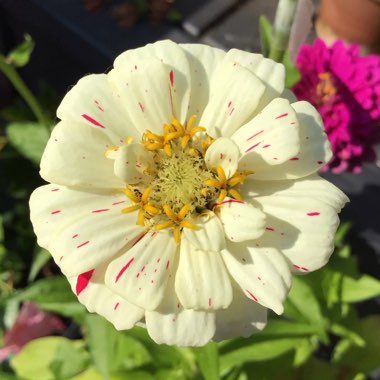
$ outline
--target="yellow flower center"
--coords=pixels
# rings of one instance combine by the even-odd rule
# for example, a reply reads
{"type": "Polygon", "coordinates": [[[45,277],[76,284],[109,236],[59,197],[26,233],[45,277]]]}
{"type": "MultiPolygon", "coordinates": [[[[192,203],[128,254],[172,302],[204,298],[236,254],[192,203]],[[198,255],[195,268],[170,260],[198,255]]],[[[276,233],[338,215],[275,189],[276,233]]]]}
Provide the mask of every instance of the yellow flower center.
{"type": "Polygon", "coordinates": [[[195,217],[215,208],[227,196],[239,200],[243,200],[236,187],[243,183],[245,178],[249,173],[237,172],[228,180],[222,167],[207,168],[204,158],[207,150],[214,141],[211,137],[206,134],[204,127],[194,125],[196,117],[192,116],[184,126],[173,116],[171,123],[163,125],[163,135],[158,135],[148,130],[143,134],[141,143],[149,155],[153,155],[153,165],[147,168],[144,173],[150,179],[137,184],[130,184],[124,189],[119,189],[134,203],[121,211],[125,214],[138,210],[137,224],[157,230],[168,228],[172,230],[175,241],[179,244],[181,237],[181,233],[184,228],[196,229],[196,225],[191,220],[195,217]]]}
{"type": "Polygon", "coordinates": [[[331,73],[329,72],[323,72],[318,75],[319,78],[319,82],[316,89],[317,96],[320,103],[325,103],[329,101],[331,97],[335,96],[337,92],[337,89],[334,80],[331,73]]]}

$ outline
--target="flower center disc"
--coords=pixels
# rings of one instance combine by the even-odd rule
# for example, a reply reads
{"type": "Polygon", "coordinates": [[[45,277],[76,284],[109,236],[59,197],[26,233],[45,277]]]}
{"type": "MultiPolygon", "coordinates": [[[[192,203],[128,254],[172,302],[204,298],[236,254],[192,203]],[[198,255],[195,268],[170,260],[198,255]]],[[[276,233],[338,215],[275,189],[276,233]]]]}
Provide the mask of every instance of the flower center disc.
{"type": "Polygon", "coordinates": [[[181,208],[187,204],[190,204],[190,212],[193,212],[197,207],[204,208],[208,201],[207,193],[204,191],[205,187],[204,182],[213,178],[213,174],[206,166],[203,157],[199,156],[192,157],[188,151],[184,151],[179,147],[174,146],[172,145],[173,152],[172,156],[158,160],[156,168],[156,176],[151,185],[153,191],[151,198],[154,203],[165,205],[166,204],[170,206],[174,212],[179,212],[181,208]]]}

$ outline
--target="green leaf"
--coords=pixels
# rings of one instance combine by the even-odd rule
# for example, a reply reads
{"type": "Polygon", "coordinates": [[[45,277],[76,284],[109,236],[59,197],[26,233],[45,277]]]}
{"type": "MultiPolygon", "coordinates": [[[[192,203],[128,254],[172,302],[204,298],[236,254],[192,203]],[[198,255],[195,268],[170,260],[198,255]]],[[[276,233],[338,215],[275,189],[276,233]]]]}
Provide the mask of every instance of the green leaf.
{"type": "Polygon", "coordinates": [[[288,52],[285,52],[282,63],[284,64],[286,73],[285,86],[285,87],[290,89],[299,81],[301,77],[299,71],[291,59],[288,52]]]}
{"type": "Polygon", "coordinates": [[[61,378],[66,379],[78,373],[86,367],[88,360],[88,355],[83,349],[83,343],[80,341],[72,341],[62,337],[46,337],[33,340],[26,344],[20,352],[16,356],[11,359],[11,366],[17,375],[29,380],[51,380],[57,378],[61,378]],[[59,377],[55,376],[59,370],[59,377]]]}
{"type": "Polygon", "coordinates": [[[379,367],[380,337],[380,315],[372,315],[361,320],[361,338],[365,340],[366,346],[364,347],[352,346],[347,348],[344,352],[334,356],[337,362],[355,370],[357,372],[361,372],[368,373],[379,367]]]}
{"type": "Polygon", "coordinates": [[[339,336],[346,338],[350,341],[356,345],[360,347],[364,347],[365,346],[365,342],[361,336],[356,332],[350,329],[350,328],[337,323],[333,323],[330,328],[332,333],[333,333],[339,336]]]}
{"type": "Polygon", "coordinates": [[[264,57],[268,57],[272,43],[272,28],[271,24],[266,16],[262,15],[261,15],[259,19],[259,28],[262,52],[262,53],[264,57]]]}
{"type": "Polygon", "coordinates": [[[25,35],[24,36],[24,41],[10,52],[7,57],[7,62],[12,64],[17,67],[23,67],[29,62],[31,54],[34,48],[34,42],[31,37],[31,36],[27,34],[25,35]]]}
{"type": "Polygon", "coordinates": [[[294,358],[293,365],[296,367],[298,367],[305,363],[310,357],[316,349],[317,348],[319,343],[317,337],[313,337],[315,338],[308,339],[304,339],[297,345],[294,358]]]}
{"type": "Polygon", "coordinates": [[[30,283],[30,282],[34,281],[40,271],[51,258],[51,257],[50,253],[46,250],[41,248],[38,248],[36,252],[31,266],[28,278],[28,282],[30,283]]]}
{"type": "Polygon", "coordinates": [[[109,380],[111,372],[115,369],[113,359],[116,355],[117,339],[117,335],[118,333],[112,325],[102,317],[88,314],[85,319],[86,333],[86,338],[92,359],[95,365],[103,377],[104,380],[109,380]]]}
{"type": "Polygon", "coordinates": [[[11,373],[6,372],[2,372],[0,369],[0,379],[3,380],[25,380],[18,376],[11,373]]]}
{"type": "Polygon", "coordinates": [[[339,227],[335,235],[335,246],[337,247],[341,247],[344,243],[346,239],[347,235],[350,230],[352,226],[353,225],[349,222],[343,222],[339,227]]]}
{"type": "Polygon", "coordinates": [[[310,336],[315,334],[319,332],[319,327],[312,324],[291,321],[287,320],[277,319],[269,319],[268,323],[264,330],[260,334],[261,337],[289,337],[306,336],[310,336]]]}
{"type": "Polygon", "coordinates": [[[296,375],[292,378],[294,379],[298,378],[308,380],[335,380],[339,379],[339,369],[335,366],[330,363],[321,360],[313,357],[298,371],[298,376],[296,375]]]}
{"type": "Polygon", "coordinates": [[[292,287],[285,305],[285,315],[288,315],[290,310],[290,316],[295,316],[301,322],[312,323],[317,330],[320,338],[323,342],[328,342],[327,329],[327,322],[322,314],[321,307],[317,298],[313,291],[312,287],[307,283],[305,278],[300,276],[294,276],[292,287]]]}
{"type": "Polygon", "coordinates": [[[357,279],[351,278],[353,277],[344,276],[342,280],[342,302],[356,302],[365,300],[370,298],[375,297],[380,295],[380,281],[368,275],[362,275],[357,279]]]}
{"type": "Polygon", "coordinates": [[[225,354],[220,357],[220,364],[222,373],[237,365],[239,365],[245,362],[250,362],[268,360],[279,356],[289,351],[295,350],[296,346],[304,339],[296,338],[279,338],[281,339],[266,340],[253,343],[247,347],[239,348],[225,354]]]}
{"type": "Polygon", "coordinates": [[[42,279],[30,284],[26,289],[18,292],[10,298],[13,300],[20,301],[31,301],[39,305],[40,308],[46,311],[54,312],[62,315],[76,319],[79,323],[82,322],[85,314],[85,309],[79,302],[73,293],[66,278],[62,276],[55,276],[42,279]]]}
{"type": "Polygon", "coordinates": [[[129,336],[125,333],[119,332],[117,335],[117,344],[115,356],[113,360],[114,362],[114,367],[118,370],[131,370],[152,363],[152,358],[148,350],[142,343],[135,339],[129,336]]]}
{"type": "Polygon", "coordinates": [[[7,136],[10,142],[22,155],[36,164],[39,164],[44,150],[50,135],[46,126],[41,124],[30,122],[17,122],[7,125],[7,136]]]}
{"type": "Polygon", "coordinates": [[[181,372],[183,378],[191,377],[196,369],[194,352],[189,348],[178,348],[174,346],[161,345],[157,345],[149,336],[145,328],[136,327],[128,331],[128,335],[140,341],[148,351],[152,357],[153,363],[156,367],[161,369],[166,368],[174,368],[181,372]]]}
{"type": "Polygon", "coordinates": [[[206,346],[193,349],[200,369],[203,376],[205,380],[219,380],[219,358],[218,347],[215,343],[211,342],[206,345],[206,346]]]}
{"type": "Polygon", "coordinates": [[[77,302],[76,298],[72,291],[66,278],[62,276],[55,276],[42,279],[35,282],[30,285],[25,289],[15,294],[12,299],[20,301],[32,301],[36,303],[44,303],[77,302]]]}

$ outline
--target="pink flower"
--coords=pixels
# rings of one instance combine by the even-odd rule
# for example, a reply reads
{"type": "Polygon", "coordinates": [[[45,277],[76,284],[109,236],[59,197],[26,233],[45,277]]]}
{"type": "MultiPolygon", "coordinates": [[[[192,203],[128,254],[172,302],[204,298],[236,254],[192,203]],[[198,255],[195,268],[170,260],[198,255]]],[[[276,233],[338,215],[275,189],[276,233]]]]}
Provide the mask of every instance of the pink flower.
{"type": "Polygon", "coordinates": [[[322,116],[334,155],[332,161],[324,168],[330,168],[333,172],[338,173],[345,171],[356,173],[360,172],[363,162],[372,162],[377,158],[373,146],[380,142],[380,57],[375,55],[360,56],[358,44],[346,46],[342,41],[338,41],[329,48],[321,39],[317,39],[312,46],[303,45],[299,53],[296,64],[301,74],[301,80],[292,88],[298,99],[310,101],[318,110],[322,116]]]}
{"type": "Polygon", "coordinates": [[[15,323],[10,330],[7,331],[4,336],[4,347],[0,349],[0,362],[4,361],[10,355],[19,352],[25,344],[34,339],[50,335],[50,334],[64,330],[65,326],[59,318],[49,313],[42,312],[34,303],[25,302],[19,313],[15,323]]]}

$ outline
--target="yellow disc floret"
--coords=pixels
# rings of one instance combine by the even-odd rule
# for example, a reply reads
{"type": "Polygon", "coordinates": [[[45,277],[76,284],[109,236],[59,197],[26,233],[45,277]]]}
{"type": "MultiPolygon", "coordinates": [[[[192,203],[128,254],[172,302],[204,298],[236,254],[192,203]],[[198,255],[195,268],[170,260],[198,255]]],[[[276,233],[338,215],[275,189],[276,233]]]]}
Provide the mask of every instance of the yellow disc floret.
{"type": "Polygon", "coordinates": [[[164,125],[162,135],[147,130],[143,135],[141,143],[149,155],[153,156],[154,165],[149,169],[150,183],[130,184],[126,189],[119,189],[132,201],[132,205],[123,209],[122,213],[130,213],[138,210],[136,224],[157,230],[172,229],[175,242],[179,245],[181,238],[181,233],[184,228],[196,229],[195,218],[211,210],[227,196],[239,200],[243,199],[235,187],[243,183],[248,172],[243,173],[237,172],[228,179],[222,166],[212,170],[207,167],[204,158],[207,150],[214,140],[205,133],[205,128],[195,124],[196,116],[192,115],[187,123],[183,126],[174,116],[169,124],[164,125]]]}

